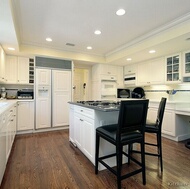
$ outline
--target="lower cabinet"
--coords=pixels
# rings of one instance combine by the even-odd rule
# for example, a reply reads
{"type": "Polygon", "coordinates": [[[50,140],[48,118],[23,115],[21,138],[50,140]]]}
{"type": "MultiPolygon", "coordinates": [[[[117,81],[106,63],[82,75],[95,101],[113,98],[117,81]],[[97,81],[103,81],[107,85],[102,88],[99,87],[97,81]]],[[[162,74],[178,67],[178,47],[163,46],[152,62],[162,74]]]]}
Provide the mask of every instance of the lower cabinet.
{"type": "Polygon", "coordinates": [[[18,113],[17,118],[18,116],[17,121],[17,131],[29,130],[33,130],[34,128],[34,102],[32,101],[21,101],[23,102],[18,102],[17,104],[18,106],[17,111],[18,113]]]}
{"type": "Polygon", "coordinates": [[[75,107],[73,113],[74,111],[74,125],[73,123],[74,129],[70,123],[70,128],[71,133],[73,128],[73,132],[74,142],[78,148],[82,151],[93,164],[95,163],[95,158],[94,160],[95,154],[95,137],[94,118],[94,110],[84,109],[86,108],[80,107],[75,107]]]}
{"type": "Polygon", "coordinates": [[[16,122],[17,114],[16,107],[17,107],[16,103],[15,103],[8,109],[3,113],[0,116],[0,184],[1,184],[4,173],[9,156],[11,151],[14,140],[16,133],[16,122]]]}
{"type": "Polygon", "coordinates": [[[4,113],[0,115],[0,150],[1,148],[0,157],[0,185],[4,174],[4,173],[6,165],[6,113],[4,113]]]}
{"type": "MultiPolygon", "coordinates": [[[[173,110],[165,109],[163,121],[162,126],[162,133],[170,136],[174,136],[174,138],[176,134],[175,129],[175,111],[173,110]]],[[[147,119],[152,120],[156,120],[158,108],[155,107],[153,108],[150,107],[148,111],[147,119]]]]}
{"type": "Polygon", "coordinates": [[[15,105],[13,106],[8,110],[7,109],[6,115],[7,113],[6,117],[7,121],[6,119],[6,160],[8,161],[9,156],[11,151],[12,145],[13,144],[16,133],[16,121],[17,113],[16,108],[17,106],[15,105]]]}

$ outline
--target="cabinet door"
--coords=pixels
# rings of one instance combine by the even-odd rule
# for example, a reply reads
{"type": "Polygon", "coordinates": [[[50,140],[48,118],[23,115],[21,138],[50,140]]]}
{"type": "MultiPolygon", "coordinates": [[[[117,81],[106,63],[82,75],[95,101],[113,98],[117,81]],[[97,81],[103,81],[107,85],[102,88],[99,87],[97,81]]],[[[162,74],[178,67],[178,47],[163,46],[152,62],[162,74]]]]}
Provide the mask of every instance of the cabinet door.
{"type": "Polygon", "coordinates": [[[147,118],[149,120],[156,121],[158,108],[150,108],[148,109],[147,118]]]}
{"type": "Polygon", "coordinates": [[[164,115],[162,127],[162,133],[172,136],[175,136],[176,135],[175,130],[176,130],[175,127],[175,115],[174,111],[165,110],[164,115]]]}
{"type": "Polygon", "coordinates": [[[123,71],[123,67],[119,66],[117,68],[117,84],[118,84],[117,88],[123,88],[124,86],[124,82],[123,71]]]}
{"type": "Polygon", "coordinates": [[[29,82],[29,58],[23,57],[18,57],[18,83],[23,84],[28,84],[29,82]]]}
{"type": "Polygon", "coordinates": [[[69,138],[71,142],[74,142],[74,106],[72,105],[70,105],[69,116],[69,138]]]}
{"type": "Polygon", "coordinates": [[[173,56],[166,57],[166,83],[180,83],[181,81],[181,58],[180,54],[175,54],[177,55],[171,55],[173,56]]]}
{"type": "Polygon", "coordinates": [[[53,104],[53,127],[63,126],[65,125],[69,125],[69,106],[68,102],[71,101],[71,73],[70,71],[66,71],[54,70],[52,72],[52,86],[53,94],[52,98],[53,104]]]}
{"type": "Polygon", "coordinates": [[[105,64],[101,64],[100,67],[100,74],[109,75],[117,75],[117,67],[115,66],[105,64]]]}
{"type": "Polygon", "coordinates": [[[83,121],[84,121],[82,116],[79,114],[75,113],[74,116],[74,126],[75,124],[74,128],[75,132],[74,131],[75,142],[78,148],[82,150],[82,135],[81,131],[82,133],[82,129],[83,121]]]}
{"type": "Polygon", "coordinates": [[[0,116],[0,150],[1,148],[0,157],[0,186],[1,184],[1,183],[4,173],[6,165],[6,124],[5,126],[6,122],[6,117],[5,113],[1,115],[0,116]]]}
{"type": "Polygon", "coordinates": [[[36,101],[36,129],[46,128],[50,128],[51,126],[51,99],[47,98],[43,98],[43,95],[42,97],[38,97],[36,101]]]}
{"type": "Polygon", "coordinates": [[[5,53],[1,46],[0,47],[0,82],[6,82],[5,75],[5,53]]]}
{"type": "Polygon", "coordinates": [[[126,75],[135,74],[137,69],[137,65],[135,64],[129,64],[131,65],[126,65],[124,68],[124,75],[126,75]]]}
{"type": "Polygon", "coordinates": [[[82,146],[84,154],[89,158],[87,159],[90,159],[92,163],[95,163],[95,133],[94,124],[94,120],[90,119],[86,117],[85,116],[82,126],[82,146]]]}
{"type": "Polygon", "coordinates": [[[151,67],[150,72],[151,78],[150,83],[153,84],[164,84],[165,80],[165,61],[164,63],[165,59],[163,58],[159,58],[161,59],[158,59],[151,61],[151,67]]]}
{"type": "Polygon", "coordinates": [[[190,50],[183,53],[183,59],[182,57],[183,63],[183,76],[190,76],[190,50]]]}
{"type": "Polygon", "coordinates": [[[47,69],[36,69],[36,85],[51,85],[50,78],[51,80],[51,70],[47,69]]]}
{"type": "Polygon", "coordinates": [[[26,102],[18,102],[18,106],[17,110],[18,114],[17,119],[17,131],[28,130],[34,129],[34,102],[30,102],[24,101],[26,102]]]}
{"type": "Polygon", "coordinates": [[[6,59],[6,78],[8,83],[13,83],[13,84],[17,83],[17,77],[18,79],[17,72],[17,66],[18,68],[17,63],[18,65],[17,57],[15,56],[7,56],[6,59]]]}
{"type": "Polygon", "coordinates": [[[146,85],[150,84],[150,79],[151,81],[150,74],[150,64],[149,62],[146,62],[138,64],[138,73],[137,77],[138,85],[146,85]]]}

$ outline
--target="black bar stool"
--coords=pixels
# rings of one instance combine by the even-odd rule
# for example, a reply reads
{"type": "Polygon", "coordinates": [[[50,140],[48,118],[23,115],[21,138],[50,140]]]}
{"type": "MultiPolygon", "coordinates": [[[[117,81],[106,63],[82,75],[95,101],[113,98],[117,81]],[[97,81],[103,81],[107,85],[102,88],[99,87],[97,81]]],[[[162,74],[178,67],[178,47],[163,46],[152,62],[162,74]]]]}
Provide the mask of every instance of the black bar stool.
{"type": "Polygon", "coordinates": [[[95,164],[95,174],[98,174],[98,163],[100,163],[117,176],[117,183],[118,189],[120,189],[122,180],[139,173],[142,172],[142,177],[144,186],[146,183],[145,169],[144,136],[144,130],[146,122],[147,113],[148,105],[149,100],[129,100],[125,101],[121,101],[121,104],[119,113],[118,124],[102,126],[96,129],[96,141],[95,164]],[[123,151],[123,146],[135,143],[140,143],[141,147],[141,162],[132,157],[129,158],[141,167],[129,173],[123,175],[121,174],[122,166],[122,155],[129,156],[126,152],[123,151]],[[107,141],[116,146],[116,153],[106,155],[102,157],[99,157],[99,151],[100,137],[107,141]],[[109,166],[104,160],[113,157],[116,156],[116,169],[109,166]]]}

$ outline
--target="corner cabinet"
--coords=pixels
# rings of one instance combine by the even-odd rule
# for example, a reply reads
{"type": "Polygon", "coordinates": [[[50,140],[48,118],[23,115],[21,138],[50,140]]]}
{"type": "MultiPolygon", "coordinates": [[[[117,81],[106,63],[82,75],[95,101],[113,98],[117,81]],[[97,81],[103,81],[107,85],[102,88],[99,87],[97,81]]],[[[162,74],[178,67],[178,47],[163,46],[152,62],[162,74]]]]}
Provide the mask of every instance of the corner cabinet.
{"type": "Polygon", "coordinates": [[[190,50],[188,51],[183,52],[182,63],[183,61],[183,76],[190,76],[190,50]]]}
{"type": "Polygon", "coordinates": [[[181,74],[181,54],[177,54],[173,55],[166,57],[166,83],[169,84],[176,83],[180,83],[182,81],[181,74]]]}

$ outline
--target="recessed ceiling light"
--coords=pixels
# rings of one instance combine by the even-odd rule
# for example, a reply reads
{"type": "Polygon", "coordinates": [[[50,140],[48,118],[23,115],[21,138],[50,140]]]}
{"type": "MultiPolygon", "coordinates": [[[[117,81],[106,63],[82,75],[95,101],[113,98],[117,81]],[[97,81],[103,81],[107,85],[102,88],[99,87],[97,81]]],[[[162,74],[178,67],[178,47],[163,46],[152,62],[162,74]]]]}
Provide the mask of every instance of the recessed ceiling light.
{"type": "Polygon", "coordinates": [[[99,35],[101,34],[101,31],[100,30],[96,30],[94,33],[94,34],[99,35]]]}
{"type": "Polygon", "coordinates": [[[51,42],[53,40],[50,38],[46,38],[46,41],[51,42]]]}
{"type": "Polygon", "coordinates": [[[87,49],[90,50],[93,48],[90,46],[88,46],[87,49]]]}
{"type": "Polygon", "coordinates": [[[155,53],[157,51],[153,50],[150,50],[149,53],[155,53]]]}
{"type": "Polygon", "coordinates": [[[125,10],[124,9],[120,9],[116,11],[116,15],[121,16],[125,14],[125,10]]]}
{"type": "Polygon", "coordinates": [[[133,60],[130,58],[125,59],[128,61],[129,61],[133,60]]]}
{"type": "Polygon", "coordinates": [[[9,47],[8,50],[14,51],[15,49],[16,48],[9,47]]]}

